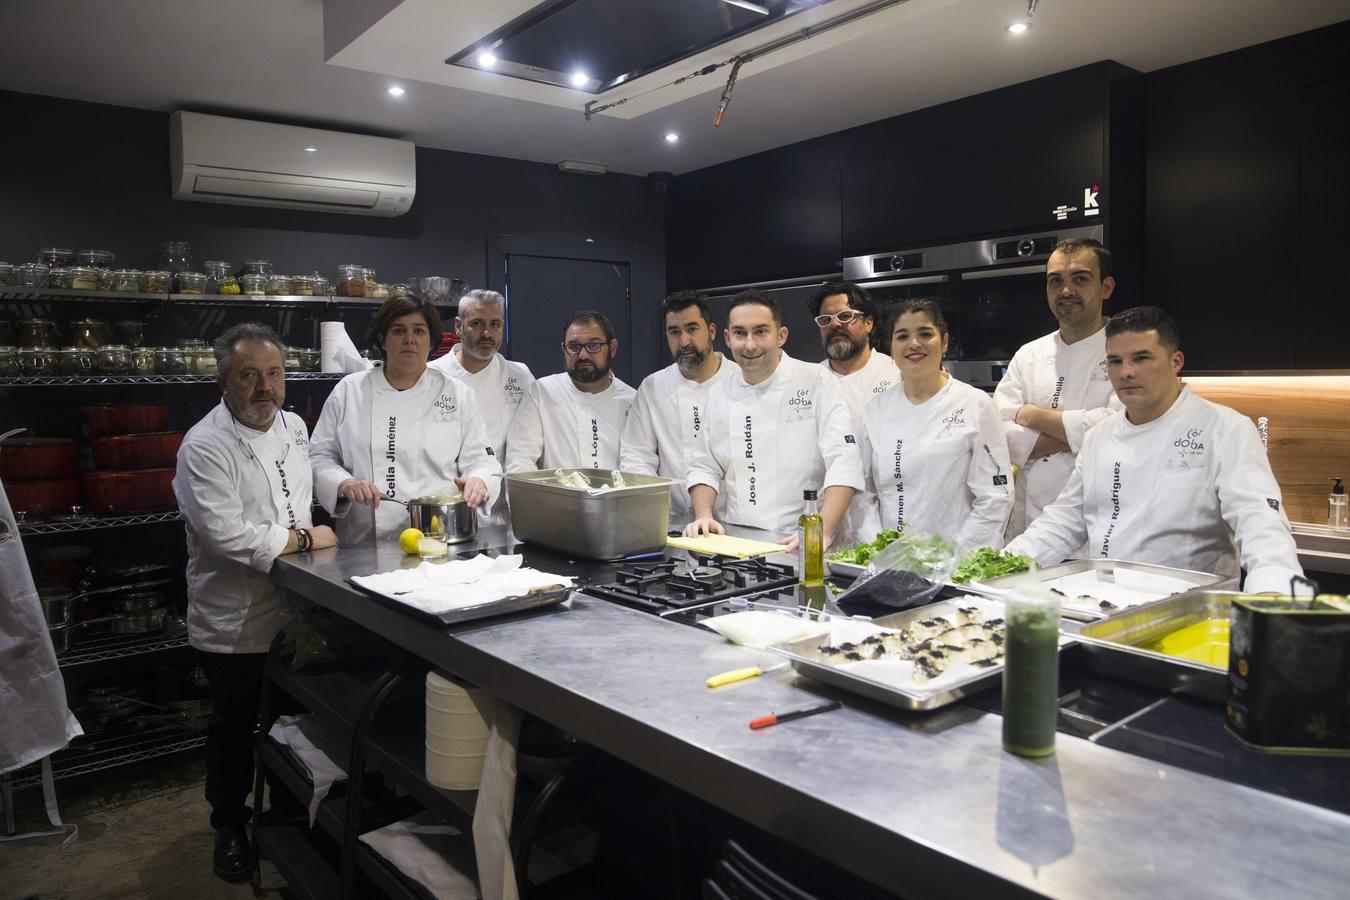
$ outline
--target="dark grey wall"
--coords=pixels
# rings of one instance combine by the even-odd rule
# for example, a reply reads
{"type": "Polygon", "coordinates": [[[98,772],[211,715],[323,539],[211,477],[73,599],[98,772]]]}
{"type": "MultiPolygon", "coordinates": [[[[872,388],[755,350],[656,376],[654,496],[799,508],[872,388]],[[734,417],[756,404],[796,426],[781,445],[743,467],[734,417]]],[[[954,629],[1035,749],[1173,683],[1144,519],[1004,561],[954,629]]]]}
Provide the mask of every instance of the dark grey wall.
{"type": "MultiPolygon", "coordinates": [[[[141,268],[155,264],[161,240],[189,240],[196,260],[270,258],[279,272],[332,272],[340,263],[357,262],[375,267],[382,282],[435,273],[463,277],[476,287],[489,283],[488,235],[520,235],[552,246],[562,255],[591,238],[632,263],[634,335],[650,322],[650,339],[636,340],[631,351],[635,375],[643,375],[668,362],[661,356],[659,309],[665,286],[664,198],[653,193],[644,178],[622,175],[586,177],[564,175],[550,165],[421,148],[417,148],[417,197],[409,214],[391,219],[174,201],[170,197],[168,115],[161,113],[0,91],[0,119],[7,133],[0,141],[0,261],[32,261],[41,245],[114,250],[120,263],[141,268]]],[[[566,310],[545,309],[541,313],[564,321],[566,310]]],[[[561,369],[561,360],[553,360],[549,372],[561,369]]]]}

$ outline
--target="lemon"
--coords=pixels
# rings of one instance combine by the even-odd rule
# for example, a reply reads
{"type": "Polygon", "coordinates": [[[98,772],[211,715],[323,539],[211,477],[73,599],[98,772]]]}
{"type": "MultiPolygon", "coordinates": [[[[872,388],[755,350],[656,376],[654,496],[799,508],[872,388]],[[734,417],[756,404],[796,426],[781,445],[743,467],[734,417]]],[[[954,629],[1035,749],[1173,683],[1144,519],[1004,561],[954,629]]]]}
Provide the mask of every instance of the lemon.
{"type": "Polygon", "coordinates": [[[430,524],[430,533],[442,533],[443,529],[438,516],[433,515],[430,524]]]}
{"type": "Polygon", "coordinates": [[[417,543],[417,552],[423,559],[432,558],[443,557],[448,554],[448,548],[445,542],[431,537],[421,537],[417,543]]]}
{"type": "Polygon", "coordinates": [[[423,533],[418,529],[409,527],[399,534],[398,542],[400,547],[406,554],[414,554],[418,553],[419,543],[424,537],[423,533]]]}

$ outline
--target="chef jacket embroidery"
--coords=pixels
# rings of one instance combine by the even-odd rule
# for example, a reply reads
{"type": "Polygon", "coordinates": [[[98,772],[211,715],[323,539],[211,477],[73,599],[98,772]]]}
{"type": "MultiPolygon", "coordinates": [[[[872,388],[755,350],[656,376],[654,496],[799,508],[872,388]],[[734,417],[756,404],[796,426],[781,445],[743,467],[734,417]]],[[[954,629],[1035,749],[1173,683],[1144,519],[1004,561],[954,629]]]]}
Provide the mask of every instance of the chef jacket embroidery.
{"type": "Polygon", "coordinates": [[[1173,443],[1174,455],[1170,456],[1165,467],[1169,469],[1193,469],[1204,468],[1207,463],[1203,429],[1191,428],[1186,431],[1185,435],[1177,438],[1173,443]]]}
{"type": "Polygon", "coordinates": [[[814,416],[814,407],[810,388],[801,388],[796,391],[795,395],[788,400],[789,413],[793,422],[800,422],[812,420],[814,416]]]}
{"type": "Polygon", "coordinates": [[[452,396],[445,394],[441,394],[433,404],[433,407],[436,411],[434,420],[438,423],[446,423],[451,421],[457,411],[457,406],[452,396]]]}

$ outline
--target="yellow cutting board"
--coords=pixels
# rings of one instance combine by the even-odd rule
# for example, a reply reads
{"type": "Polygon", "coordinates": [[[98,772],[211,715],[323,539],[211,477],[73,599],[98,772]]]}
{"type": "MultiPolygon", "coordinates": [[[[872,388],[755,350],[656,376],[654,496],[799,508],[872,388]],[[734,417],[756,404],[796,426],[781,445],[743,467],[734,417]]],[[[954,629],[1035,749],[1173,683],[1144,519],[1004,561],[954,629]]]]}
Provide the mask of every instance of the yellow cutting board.
{"type": "Polygon", "coordinates": [[[783,546],[779,544],[724,535],[713,534],[699,537],[668,537],[667,546],[708,555],[717,554],[739,558],[768,555],[783,552],[783,546]]]}

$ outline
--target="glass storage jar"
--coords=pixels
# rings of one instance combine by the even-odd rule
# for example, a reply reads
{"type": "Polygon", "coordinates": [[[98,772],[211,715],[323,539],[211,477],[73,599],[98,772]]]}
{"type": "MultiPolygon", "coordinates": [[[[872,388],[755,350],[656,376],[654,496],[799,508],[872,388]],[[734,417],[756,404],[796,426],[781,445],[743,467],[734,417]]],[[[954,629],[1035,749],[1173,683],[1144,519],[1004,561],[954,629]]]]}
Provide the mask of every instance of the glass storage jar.
{"type": "Polygon", "coordinates": [[[184,271],[177,274],[178,292],[182,294],[202,294],[206,292],[208,277],[205,273],[184,271]]]}
{"type": "Polygon", "coordinates": [[[59,351],[52,347],[30,347],[18,349],[17,356],[21,376],[31,377],[52,376],[57,374],[59,370],[59,351]]]}
{"type": "Polygon", "coordinates": [[[296,347],[288,347],[284,360],[284,370],[288,372],[294,372],[301,371],[303,367],[303,352],[302,348],[296,347]]]}
{"type": "Polygon", "coordinates": [[[241,292],[241,286],[239,280],[232,275],[227,275],[214,282],[214,293],[221,295],[239,295],[241,292]]]}
{"type": "Polygon", "coordinates": [[[269,277],[263,274],[249,273],[239,277],[240,294],[250,296],[264,296],[267,292],[269,277]]]}
{"type": "Polygon", "coordinates": [[[115,254],[110,251],[93,249],[82,249],[77,254],[77,262],[81,265],[96,268],[110,268],[115,261],[115,254]]]}
{"type": "Polygon", "coordinates": [[[314,282],[311,277],[302,275],[291,276],[291,294],[297,296],[311,296],[315,294],[314,287],[314,282]]]}
{"type": "Polygon", "coordinates": [[[346,297],[366,297],[366,285],[365,268],[361,266],[352,264],[346,264],[338,267],[337,274],[336,295],[346,297]]]}
{"type": "Polygon", "coordinates": [[[191,270],[192,266],[191,248],[189,243],[184,241],[166,241],[161,243],[161,264],[164,269],[173,274],[185,271],[191,270]]]}
{"type": "Polygon", "coordinates": [[[58,289],[68,289],[71,285],[70,271],[68,268],[56,267],[50,269],[47,278],[47,287],[58,289]]]}
{"type": "Polygon", "coordinates": [[[104,344],[93,351],[94,367],[98,373],[108,375],[121,375],[130,374],[132,367],[132,357],[130,348],[121,344],[104,344]]]}
{"type": "Polygon", "coordinates": [[[124,320],[116,323],[113,328],[117,343],[122,343],[134,348],[140,347],[144,342],[144,323],[138,320],[124,320]]]}
{"type": "Polygon", "coordinates": [[[388,299],[390,295],[390,290],[388,285],[384,283],[372,282],[367,282],[367,298],[388,299]]]}
{"type": "Polygon", "coordinates": [[[269,279],[274,273],[274,269],[270,260],[262,259],[255,259],[253,260],[245,260],[243,270],[241,274],[254,274],[267,276],[269,279]]]}
{"type": "Polygon", "coordinates": [[[156,374],[155,355],[154,348],[136,346],[132,348],[132,370],[135,375],[149,376],[156,374]]]}
{"type": "Polygon", "coordinates": [[[13,284],[13,271],[14,267],[8,262],[0,262],[0,286],[8,286],[13,284]]]}
{"type": "Polygon", "coordinates": [[[220,260],[205,260],[202,269],[207,279],[206,292],[211,293],[218,293],[217,287],[220,282],[227,278],[233,278],[233,273],[230,261],[220,260]]]}
{"type": "Polygon", "coordinates": [[[304,348],[302,352],[302,371],[309,372],[319,372],[321,369],[321,353],[319,349],[308,348],[304,348]]]}
{"type": "Polygon", "coordinates": [[[177,347],[162,347],[154,349],[154,372],[158,375],[170,376],[187,374],[187,366],[182,352],[177,347]]]}
{"type": "Polygon", "coordinates": [[[64,267],[70,265],[75,257],[72,250],[66,248],[44,247],[39,250],[38,261],[51,268],[64,267]]]}
{"type": "Polygon", "coordinates": [[[42,263],[25,263],[13,266],[13,284],[22,287],[47,287],[48,281],[49,267],[42,263]]]}
{"type": "Polygon", "coordinates": [[[185,353],[188,373],[195,375],[215,375],[217,371],[217,364],[212,350],[208,348],[197,348],[185,353]]]}
{"type": "Polygon", "coordinates": [[[332,294],[332,284],[328,278],[315,271],[309,276],[313,282],[313,294],[317,296],[326,296],[332,294]]]}
{"type": "Polygon", "coordinates": [[[291,280],[289,276],[273,274],[268,281],[267,294],[275,296],[287,296],[291,294],[291,280]]]}
{"type": "Polygon", "coordinates": [[[71,321],[71,343],[76,347],[92,349],[113,342],[110,338],[105,321],[91,319],[71,321]]]}
{"type": "Polygon", "coordinates": [[[59,342],[59,333],[55,324],[52,320],[36,318],[19,321],[16,343],[19,348],[55,347],[59,342]]]}
{"type": "Polygon", "coordinates": [[[100,269],[82,265],[70,267],[64,270],[69,276],[69,287],[73,289],[94,291],[99,289],[100,269]]]}
{"type": "Polygon", "coordinates": [[[93,360],[94,350],[88,347],[70,346],[61,349],[59,359],[59,367],[62,374],[70,376],[87,376],[93,374],[93,360]]]}
{"type": "Polygon", "coordinates": [[[141,291],[141,271],[134,269],[117,269],[112,274],[109,290],[113,292],[135,293],[141,291]]]}
{"type": "Polygon", "coordinates": [[[20,374],[18,359],[18,349],[12,346],[0,346],[0,377],[13,377],[20,374]]]}
{"type": "Polygon", "coordinates": [[[143,272],[141,280],[142,291],[146,293],[169,293],[172,289],[172,274],[166,270],[151,270],[143,272]]]}

